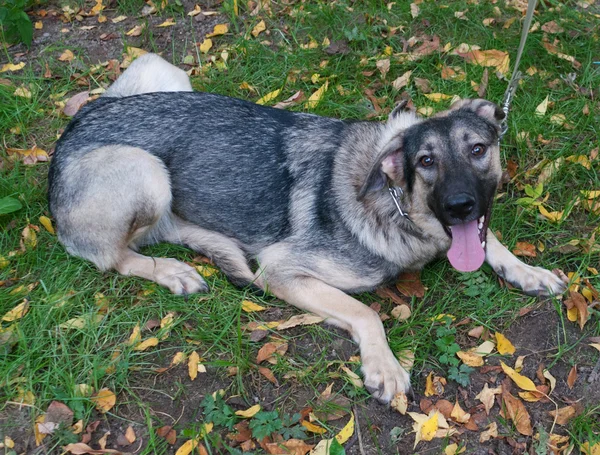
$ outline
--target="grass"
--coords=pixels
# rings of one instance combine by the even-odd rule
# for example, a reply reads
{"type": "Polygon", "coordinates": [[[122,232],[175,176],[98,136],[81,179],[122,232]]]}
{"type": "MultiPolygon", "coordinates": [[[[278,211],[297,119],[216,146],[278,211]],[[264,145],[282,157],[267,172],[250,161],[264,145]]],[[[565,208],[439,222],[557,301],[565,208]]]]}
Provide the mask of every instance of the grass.
{"type": "MultiPolygon", "coordinates": [[[[30,303],[29,313],[14,326],[15,340],[0,361],[0,402],[9,413],[8,402],[19,402],[28,391],[34,396],[28,424],[54,400],[64,401],[75,413],[75,418],[89,421],[95,413],[93,403],[75,392],[76,384],[89,384],[96,390],[106,386],[141,409],[148,430],[160,419],[151,412],[140,390],[153,387],[139,378],[154,377],[153,369],[167,365],[176,351],[198,351],[213,374],[227,387],[227,395],[239,395],[250,405],[257,392],[257,372],[252,362],[261,343],[250,342],[242,327],[251,319],[264,320],[264,315],[247,315],[240,311],[240,301],[248,298],[269,307],[275,319],[293,313],[282,303],[234,288],[219,272],[207,278],[212,291],[206,296],[177,297],[150,282],[96,271],[89,263],[67,255],[55,237],[42,227],[37,234],[37,246],[20,251],[21,230],[29,223],[39,226],[39,216],[49,216],[45,195],[47,164],[28,166],[10,160],[0,151],[0,196],[16,196],[25,207],[14,214],[0,216],[0,255],[9,262],[0,271],[0,315],[27,299],[30,303]],[[134,327],[165,316],[169,311],[178,314],[168,339],[149,352],[137,352],[125,344],[134,327]],[[58,326],[73,318],[83,318],[87,323],[79,329],[62,329],[58,326]],[[102,310],[98,293],[104,294],[109,311],[102,310]],[[227,367],[239,368],[232,378],[226,376],[227,367]]],[[[200,59],[201,73],[192,78],[194,88],[254,100],[281,87],[281,100],[302,89],[308,96],[329,79],[330,87],[314,113],[351,119],[378,118],[372,103],[364,94],[370,88],[380,102],[382,119],[401,96],[390,84],[397,77],[412,69],[412,76],[429,79],[432,91],[473,98],[470,81],[480,82],[484,69],[449,53],[435,53],[412,62],[394,58],[385,80],[379,76],[376,65],[390,45],[394,54],[402,51],[403,40],[425,32],[455,46],[462,42],[515,53],[519,38],[518,20],[505,30],[501,25],[485,27],[481,20],[494,16],[500,25],[517,13],[509,7],[481,2],[421,3],[419,17],[412,20],[408,5],[398,2],[389,9],[379,1],[351,2],[314,1],[291,6],[271,4],[274,15],[233,17],[230,0],[222,4],[233,34],[214,39],[215,47],[200,59]],[[328,56],[320,44],[326,39],[347,41],[349,54],[328,56]],[[441,79],[441,65],[458,67],[467,74],[464,81],[441,79]],[[253,39],[249,32],[260,19],[265,19],[269,33],[253,39]],[[226,67],[210,61],[222,62],[221,51],[228,52],[226,67]],[[456,19],[454,12],[466,11],[467,20],[456,19]],[[312,41],[318,43],[317,48],[304,48],[312,41]],[[239,87],[245,81],[254,91],[239,87]],[[402,27],[391,36],[390,27],[402,27]]],[[[599,217],[576,206],[563,223],[553,225],[515,202],[523,194],[523,185],[535,183],[536,176],[526,172],[542,160],[585,154],[599,146],[598,104],[560,79],[574,71],[570,63],[546,52],[542,45],[543,33],[531,33],[521,68],[537,67],[538,73],[525,77],[513,103],[509,132],[502,145],[503,164],[512,159],[518,166],[518,178],[504,187],[494,209],[492,228],[503,233],[503,241],[511,250],[518,241],[543,242],[546,250],[528,263],[578,273],[599,288],[600,282],[587,268],[597,266],[599,254],[579,249],[564,255],[557,249],[573,241],[589,238],[598,225],[599,217]],[[534,116],[534,109],[548,94],[554,103],[544,119],[534,116]],[[548,122],[549,115],[563,113],[573,129],[548,122]],[[519,133],[528,133],[531,145],[520,139],[519,133]],[[587,104],[591,114],[581,114],[587,104]],[[560,80],[550,89],[548,82],[560,80]]],[[[432,369],[445,372],[436,357],[434,316],[449,312],[459,320],[466,317],[493,330],[503,330],[515,321],[518,308],[538,301],[497,286],[494,275],[486,268],[472,296],[464,295],[465,281],[441,259],[426,268],[421,279],[428,289],[425,299],[412,301],[413,316],[404,322],[390,320],[385,324],[393,352],[410,349],[417,354],[413,378],[432,369]]],[[[74,77],[88,78],[92,89],[110,82],[103,72],[90,70],[84,42],[74,51],[83,65],[65,64],[55,58],[71,44],[60,36],[20,73],[2,73],[11,85],[0,84],[0,122],[4,144],[15,149],[37,146],[49,150],[69,120],[60,114],[60,102],[80,89],[74,77]],[[33,93],[30,99],[14,96],[14,88],[23,84],[33,93]],[[49,79],[42,77],[46,63],[55,77],[49,79]]],[[[294,392],[301,387],[310,392],[308,399],[313,404],[326,383],[339,378],[339,360],[332,357],[329,347],[345,335],[319,325],[281,334],[295,349],[271,368],[281,383],[290,383],[288,393],[274,399],[274,406],[296,411],[305,404],[295,400],[294,392]]],[[[575,56],[584,66],[576,73],[575,84],[584,87],[599,87],[600,75],[596,64],[599,33],[588,31],[594,19],[584,10],[547,2],[539,6],[535,20],[542,24],[555,19],[566,31],[557,35],[564,53],[575,56]]],[[[600,189],[598,160],[589,168],[567,161],[545,185],[548,206],[558,211],[572,204],[580,189],[600,189]]],[[[166,51],[177,65],[185,55],[198,55],[193,46],[195,35],[174,39],[165,50],[155,36],[160,30],[149,26],[137,46],[156,51],[166,51]]],[[[591,408],[571,424],[571,435],[581,443],[599,435],[592,417],[599,409],[591,408]]],[[[578,346],[560,334],[570,322],[563,319],[558,338],[562,343],[552,361],[577,361],[578,346]]],[[[182,247],[159,245],[144,250],[149,254],[191,261],[195,255],[182,247]]],[[[184,374],[177,378],[167,394],[178,403],[185,403],[194,393],[184,374]]],[[[448,102],[432,103],[412,83],[405,89],[417,107],[445,108],[448,102]]],[[[361,404],[368,400],[367,393],[342,380],[337,390],[361,404]]],[[[491,72],[487,98],[499,102],[507,84],[491,72]]],[[[166,443],[150,431],[142,453],[166,453],[166,443]]],[[[131,0],[119,0],[118,9],[106,15],[137,14],[142,4],[131,0]]],[[[160,18],[175,17],[189,27],[196,25],[174,4],[160,18]]],[[[600,334],[600,320],[596,312],[588,323],[588,333],[600,334]]],[[[48,446],[49,453],[67,442],[64,436],[48,446]]],[[[367,304],[381,300],[372,294],[358,296],[367,304]]],[[[114,418],[128,419],[115,409],[114,418]]],[[[383,311],[389,312],[391,305],[383,303],[383,311]]],[[[10,424],[0,432],[11,434],[10,424]]],[[[347,365],[358,372],[358,364],[347,365]]]]}

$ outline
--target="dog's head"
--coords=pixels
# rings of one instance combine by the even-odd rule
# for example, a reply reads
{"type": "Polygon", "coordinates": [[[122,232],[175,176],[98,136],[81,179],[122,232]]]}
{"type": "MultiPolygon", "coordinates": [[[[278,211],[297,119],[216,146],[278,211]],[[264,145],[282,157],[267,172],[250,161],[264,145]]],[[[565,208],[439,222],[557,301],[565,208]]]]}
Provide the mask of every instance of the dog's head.
{"type": "Polygon", "coordinates": [[[404,190],[406,209],[415,224],[434,218],[443,228],[452,241],[448,256],[453,266],[459,270],[470,271],[480,267],[485,257],[485,238],[494,195],[501,177],[498,138],[503,112],[496,104],[483,100],[462,100],[453,104],[450,109],[399,132],[382,151],[377,161],[368,175],[359,193],[359,198],[365,197],[368,193],[381,189],[386,179],[404,190]]]}

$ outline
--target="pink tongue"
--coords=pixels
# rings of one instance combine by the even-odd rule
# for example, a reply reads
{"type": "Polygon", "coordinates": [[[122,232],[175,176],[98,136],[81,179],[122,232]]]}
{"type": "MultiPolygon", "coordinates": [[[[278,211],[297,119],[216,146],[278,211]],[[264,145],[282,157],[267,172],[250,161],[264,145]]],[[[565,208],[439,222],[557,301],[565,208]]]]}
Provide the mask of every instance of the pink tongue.
{"type": "Polygon", "coordinates": [[[447,255],[452,266],[456,269],[463,272],[470,272],[479,269],[483,263],[485,258],[485,252],[481,244],[478,231],[478,221],[474,220],[463,224],[455,225],[450,227],[452,234],[452,243],[447,255]]]}

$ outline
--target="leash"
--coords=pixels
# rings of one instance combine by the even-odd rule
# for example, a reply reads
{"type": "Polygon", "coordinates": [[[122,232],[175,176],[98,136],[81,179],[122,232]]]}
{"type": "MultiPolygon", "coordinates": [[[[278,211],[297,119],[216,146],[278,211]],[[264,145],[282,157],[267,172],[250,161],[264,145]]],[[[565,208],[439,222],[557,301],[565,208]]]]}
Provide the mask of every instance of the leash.
{"type": "Polygon", "coordinates": [[[503,121],[502,119],[498,144],[508,130],[508,116],[510,109],[511,103],[519,83],[522,77],[522,73],[518,69],[524,48],[529,32],[537,0],[528,0],[528,4],[527,11],[523,25],[520,42],[511,79],[505,92],[502,104],[502,109],[505,115],[503,121]]]}

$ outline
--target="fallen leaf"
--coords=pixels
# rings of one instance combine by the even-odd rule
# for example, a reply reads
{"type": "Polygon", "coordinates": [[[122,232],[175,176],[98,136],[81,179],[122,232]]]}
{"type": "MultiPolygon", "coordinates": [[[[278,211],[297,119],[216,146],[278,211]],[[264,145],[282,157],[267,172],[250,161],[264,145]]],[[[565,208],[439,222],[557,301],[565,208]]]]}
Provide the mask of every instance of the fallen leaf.
{"type": "Polygon", "coordinates": [[[527,242],[517,242],[515,249],[513,249],[513,255],[518,256],[535,257],[537,256],[536,251],[535,245],[531,244],[527,242]]]}
{"type": "Polygon", "coordinates": [[[198,372],[205,372],[205,368],[202,366],[200,357],[196,351],[193,351],[190,355],[188,361],[188,374],[192,381],[196,379],[198,372]]]}
{"type": "Polygon", "coordinates": [[[410,77],[413,71],[411,70],[407,71],[392,82],[392,85],[394,89],[399,90],[408,85],[410,81],[410,77]]]}
{"type": "Polygon", "coordinates": [[[408,398],[404,392],[398,392],[393,398],[390,404],[391,408],[399,412],[400,414],[405,415],[407,411],[408,405],[408,398]]]}
{"type": "Polygon", "coordinates": [[[121,15],[111,19],[111,22],[114,23],[118,23],[123,21],[127,19],[127,16],[121,15]]]}
{"type": "Polygon", "coordinates": [[[567,425],[570,420],[582,413],[582,407],[574,405],[570,405],[565,407],[564,407],[557,410],[549,411],[549,415],[555,419],[557,424],[564,426],[567,425]]]}
{"type": "Polygon", "coordinates": [[[510,58],[507,52],[496,50],[484,50],[476,49],[472,46],[467,46],[467,52],[461,52],[460,46],[455,52],[462,57],[468,62],[485,67],[494,67],[499,72],[504,75],[508,73],[510,65],[510,58]]]}
{"type": "Polygon", "coordinates": [[[102,388],[93,396],[90,399],[95,405],[96,408],[99,412],[104,413],[108,412],[115,405],[116,401],[116,395],[110,389],[106,388],[102,388]]]}
{"type": "Polygon", "coordinates": [[[423,298],[425,293],[425,289],[423,285],[420,280],[420,272],[414,273],[402,273],[398,278],[395,284],[398,291],[402,294],[407,297],[414,297],[423,298]]]}
{"type": "Polygon", "coordinates": [[[470,420],[471,414],[464,411],[461,407],[457,399],[450,415],[451,419],[458,423],[466,423],[470,420]]]}
{"type": "Polygon", "coordinates": [[[145,27],[144,25],[136,25],[125,34],[128,36],[137,37],[141,35],[145,27]]]}
{"type": "Polygon", "coordinates": [[[165,426],[161,427],[156,430],[156,434],[160,437],[164,438],[167,442],[168,444],[173,445],[175,444],[176,440],[176,431],[171,427],[173,426],[165,426]]]}
{"type": "Polygon", "coordinates": [[[12,322],[21,319],[29,310],[29,302],[26,298],[22,302],[9,311],[2,317],[2,321],[8,322],[12,322]]]}
{"type": "Polygon", "coordinates": [[[281,89],[277,89],[267,94],[256,101],[256,104],[263,105],[273,100],[278,97],[281,91],[281,89]]]}
{"type": "Polygon", "coordinates": [[[304,106],[308,109],[314,109],[318,105],[328,88],[328,81],[326,80],[324,84],[309,97],[304,106]]]}
{"type": "Polygon", "coordinates": [[[548,107],[549,98],[548,94],[543,101],[536,107],[535,111],[535,115],[541,117],[545,115],[548,107]]]}
{"type": "Polygon", "coordinates": [[[429,94],[424,94],[424,96],[432,101],[436,102],[436,103],[441,101],[444,100],[452,99],[454,97],[451,95],[449,95],[441,93],[431,93],[429,94]]]}
{"type": "Polygon", "coordinates": [[[25,67],[25,62],[21,62],[17,64],[8,63],[3,65],[0,69],[0,73],[7,72],[7,71],[14,72],[19,71],[25,67]]]}
{"type": "Polygon", "coordinates": [[[465,364],[472,367],[478,367],[484,365],[484,360],[482,356],[474,352],[468,351],[460,351],[455,354],[462,360],[462,362],[465,364]]]}
{"type": "Polygon", "coordinates": [[[347,367],[343,366],[341,368],[346,374],[348,378],[353,385],[358,388],[362,388],[364,384],[360,377],[355,373],[347,367]]]}
{"type": "Polygon", "coordinates": [[[389,71],[390,67],[390,60],[388,57],[387,59],[383,59],[379,60],[376,62],[376,66],[379,71],[381,74],[384,80],[386,76],[389,71]]]}
{"type": "Polygon", "coordinates": [[[591,447],[589,442],[586,442],[581,445],[581,450],[583,454],[588,455],[600,455],[600,442],[595,443],[591,447]]]}
{"type": "Polygon", "coordinates": [[[483,443],[488,441],[492,438],[494,438],[498,437],[497,424],[496,422],[492,422],[488,427],[487,429],[480,433],[479,443],[483,443]]]}
{"type": "Polygon", "coordinates": [[[212,40],[209,38],[207,38],[203,40],[203,42],[199,45],[199,49],[202,53],[206,53],[212,48],[213,44],[212,40]]]}
{"type": "Polygon", "coordinates": [[[321,434],[328,433],[326,429],[318,425],[312,423],[304,419],[301,423],[302,426],[306,428],[309,432],[317,434],[321,434]]]}
{"type": "Polygon", "coordinates": [[[516,350],[512,343],[502,334],[498,332],[495,333],[496,343],[496,348],[501,355],[511,354],[510,355],[514,354],[516,350]]]}
{"type": "Polygon", "coordinates": [[[261,408],[260,404],[257,404],[245,410],[239,410],[235,412],[236,415],[245,418],[250,418],[257,414],[261,409],[261,408]]]}
{"type": "Polygon", "coordinates": [[[206,35],[206,38],[210,38],[226,34],[228,31],[228,24],[218,24],[214,26],[213,31],[212,33],[206,35]]]}
{"type": "Polygon", "coordinates": [[[466,446],[462,446],[459,450],[459,448],[458,444],[454,443],[447,445],[444,450],[444,455],[458,455],[465,452],[466,450],[466,446]]]}
{"type": "Polygon", "coordinates": [[[275,343],[269,342],[268,342],[260,348],[258,354],[257,353],[256,363],[259,364],[270,357],[275,353],[277,349],[277,345],[275,343]]]}
{"type": "Polygon", "coordinates": [[[74,55],[72,51],[67,49],[67,50],[64,51],[58,59],[59,61],[66,62],[70,62],[74,59],[74,55]]]}
{"type": "Polygon", "coordinates": [[[242,310],[248,313],[263,311],[266,309],[266,308],[251,301],[247,300],[243,300],[241,306],[242,304],[242,310]]]}
{"type": "Polygon", "coordinates": [[[482,335],[485,328],[482,326],[478,326],[472,329],[468,332],[468,336],[475,338],[480,338],[482,335]]]}
{"type": "Polygon", "coordinates": [[[72,410],[66,405],[58,401],[52,401],[46,410],[45,423],[53,423],[57,425],[57,427],[61,425],[67,426],[71,426],[73,419],[74,414],[72,410]]]}
{"type": "Polygon", "coordinates": [[[296,315],[291,317],[291,318],[277,326],[277,331],[289,329],[293,327],[300,326],[316,324],[321,322],[325,319],[316,315],[307,313],[307,314],[296,315]]]}
{"type": "Polygon", "coordinates": [[[262,20],[256,24],[253,28],[251,32],[251,34],[255,37],[259,36],[258,35],[266,30],[266,25],[264,20],[262,20]]]}
{"type": "Polygon", "coordinates": [[[392,317],[396,319],[401,321],[406,320],[411,316],[411,310],[409,306],[405,304],[401,304],[394,307],[391,312],[392,317]]]}
{"type": "Polygon", "coordinates": [[[507,391],[503,391],[502,398],[507,415],[513,422],[516,428],[521,434],[529,436],[533,434],[531,423],[531,419],[527,410],[522,402],[507,391]]]}
{"type": "Polygon", "coordinates": [[[544,370],[543,371],[543,377],[547,379],[550,383],[550,392],[551,394],[556,385],[556,380],[554,376],[546,369],[544,370]]]}
{"type": "Polygon", "coordinates": [[[155,337],[152,337],[147,339],[135,346],[133,350],[136,351],[144,351],[151,347],[157,346],[159,343],[159,339],[155,337]]]}
{"type": "Polygon", "coordinates": [[[285,441],[281,442],[266,443],[265,446],[269,454],[276,455],[304,455],[310,451],[315,446],[308,444],[303,440],[291,438],[285,441]]]}
{"type": "Polygon", "coordinates": [[[533,391],[533,392],[537,391],[536,387],[532,380],[518,373],[512,368],[507,366],[504,362],[500,361],[503,372],[508,376],[522,389],[528,391],[533,391]]]}
{"type": "Polygon", "coordinates": [[[343,444],[347,442],[354,433],[355,425],[355,418],[353,413],[351,411],[349,420],[346,424],[335,437],[339,444],[343,444]]]}
{"type": "Polygon", "coordinates": [[[277,103],[272,107],[279,109],[286,109],[289,107],[299,104],[303,102],[305,97],[303,91],[300,90],[285,100],[277,103]]]}
{"type": "Polygon", "coordinates": [[[21,87],[16,88],[13,95],[17,96],[30,99],[32,96],[32,94],[30,90],[24,86],[19,86],[21,87]]]}
{"type": "Polygon", "coordinates": [[[410,10],[412,18],[417,18],[420,13],[420,9],[417,3],[411,3],[410,6],[410,10]]]}
{"type": "Polygon", "coordinates": [[[502,389],[499,387],[492,389],[489,388],[486,382],[482,390],[475,398],[481,401],[484,405],[485,410],[488,415],[493,406],[495,399],[495,395],[502,393],[502,389]]]}
{"type": "Polygon", "coordinates": [[[136,441],[136,436],[132,426],[130,425],[129,425],[125,433],[125,438],[130,444],[136,441]]]}
{"type": "Polygon", "coordinates": [[[562,53],[558,47],[546,41],[542,41],[543,47],[551,54],[555,55],[559,58],[569,61],[575,69],[580,69],[582,65],[572,56],[562,53]]]}
{"type": "Polygon", "coordinates": [[[117,450],[113,449],[93,449],[85,443],[77,443],[69,444],[61,448],[67,453],[70,453],[74,455],[97,454],[121,454],[121,452],[117,450]]]}
{"type": "Polygon", "coordinates": [[[416,433],[414,447],[422,440],[427,441],[431,441],[435,436],[438,429],[440,415],[438,411],[432,410],[427,416],[425,415],[412,412],[408,412],[409,416],[416,422],[413,425],[413,431],[416,433]]]}
{"type": "MultiPolygon", "coordinates": [[[[157,25],[157,27],[168,27],[172,26],[176,24],[173,19],[174,18],[168,18],[168,19],[161,23],[162,24],[157,25]]],[[[226,29],[225,32],[227,31],[226,29]]]]}
{"type": "Polygon", "coordinates": [[[587,303],[583,295],[578,292],[573,291],[569,293],[569,298],[565,299],[565,305],[569,308],[577,308],[577,320],[579,325],[582,330],[586,323],[589,317],[589,312],[587,303]]]}
{"type": "Polygon", "coordinates": [[[577,379],[578,374],[577,371],[577,365],[574,365],[571,369],[568,376],[567,381],[566,381],[569,388],[570,389],[572,389],[577,379]]]}

